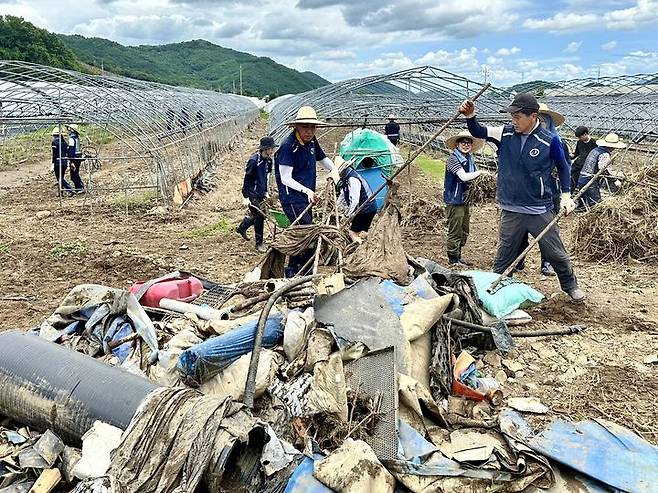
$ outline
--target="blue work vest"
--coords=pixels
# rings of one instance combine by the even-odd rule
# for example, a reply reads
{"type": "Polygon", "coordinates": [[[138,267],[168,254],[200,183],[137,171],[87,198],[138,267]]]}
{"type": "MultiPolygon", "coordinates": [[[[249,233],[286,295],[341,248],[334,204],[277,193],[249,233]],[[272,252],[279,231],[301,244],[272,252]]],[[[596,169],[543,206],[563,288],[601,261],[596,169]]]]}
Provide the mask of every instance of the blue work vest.
{"type": "MultiPolygon", "coordinates": [[[[469,184],[462,181],[455,173],[451,172],[446,169],[444,180],[444,189],[443,198],[445,203],[449,205],[462,205],[466,203],[465,194],[469,184]]],[[[464,170],[467,172],[474,172],[476,169],[475,163],[473,157],[469,154],[465,156],[458,150],[454,150],[452,155],[456,157],[464,170]]]]}
{"type": "MultiPolygon", "coordinates": [[[[608,154],[611,152],[608,148],[597,146],[588,155],[584,163],[579,176],[577,186],[581,187],[587,183],[591,178],[594,175],[599,171],[599,159],[602,154],[608,154]]],[[[599,185],[599,183],[595,182],[591,185],[595,187],[599,185]]]]}
{"type": "Polygon", "coordinates": [[[497,199],[501,205],[518,206],[552,206],[551,174],[555,164],[550,156],[550,149],[553,136],[549,131],[539,126],[528,135],[525,144],[521,150],[521,134],[514,131],[513,125],[504,125],[498,152],[497,199]]]}
{"type": "Polygon", "coordinates": [[[326,156],[315,137],[307,144],[302,144],[297,138],[294,130],[282,143],[275,155],[275,176],[279,193],[279,197],[281,204],[291,204],[308,203],[308,198],[305,193],[291,189],[283,185],[281,181],[279,166],[283,165],[293,167],[292,176],[293,179],[312,191],[316,191],[316,179],[317,173],[316,166],[316,162],[325,158],[326,156]]]}
{"type": "Polygon", "coordinates": [[[67,165],[68,146],[64,138],[64,137],[57,135],[53,140],[51,144],[52,152],[52,163],[54,164],[67,165]]]}
{"type": "MultiPolygon", "coordinates": [[[[368,198],[373,193],[369,185],[364,178],[359,175],[355,170],[349,168],[345,173],[341,181],[341,191],[348,207],[352,206],[351,205],[349,194],[349,178],[356,178],[361,182],[360,194],[357,207],[360,207],[368,198]]],[[[377,212],[377,206],[374,198],[359,212],[364,214],[377,212]]]]}
{"type": "Polygon", "coordinates": [[[272,169],[272,158],[264,159],[259,151],[251,156],[246,166],[242,190],[243,197],[258,200],[264,199],[267,193],[267,175],[272,169]]]}
{"type": "Polygon", "coordinates": [[[70,133],[69,135],[68,158],[80,158],[82,155],[80,147],[80,141],[78,133],[70,133]],[[72,139],[73,141],[73,145],[70,145],[72,139]]]}

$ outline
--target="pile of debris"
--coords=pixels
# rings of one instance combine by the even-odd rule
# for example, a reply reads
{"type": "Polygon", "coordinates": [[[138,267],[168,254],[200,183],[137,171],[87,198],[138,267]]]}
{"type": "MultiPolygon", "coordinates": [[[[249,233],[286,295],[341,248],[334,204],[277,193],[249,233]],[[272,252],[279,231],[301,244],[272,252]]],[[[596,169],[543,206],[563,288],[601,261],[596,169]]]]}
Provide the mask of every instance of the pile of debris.
{"type": "Polygon", "coordinates": [[[429,201],[415,195],[405,195],[403,192],[400,196],[401,211],[401,226],[406,229],[412,229],[416,231],[436,232],[442,229],[443,225],[443,219],[445,215],[445,206],[441,200],[429,201]]]}
{"type": "Polygon", "coordinates": [[[496,183],[497,177],[495,174],[487,173],[483,173],[470,182],[466,194],[466,199],[467,203],[472,205],[477,204],[481,204],[491,202],[495,199],[496,193],[496,183]]]}
{"type": "Polygon", "coordinates": [[[0,414],[45,432],[40,438],[25,429],[1,431],[3,493],[37,491],[147,493],[203,490],[212,491],[312,492],[351,491],[523,491],[529,488],[547,488],[559,482],[634,491],[658,480],[658,450],[624,428],[602,421],[573,424],[558,420],[536,434],[520,413],[545,413],[549,410],[537,399],[505,396],[505,380],[523,370],[506,355],[514,345],[506,320],[530,319],[519,309],[542,300],[542,294],[512,279],[491,296],[485,290],[496,274],[478,271],[454,272],[424,258],[408,259],[402,248],[391,248],[400,241],[397,208],[386,209],[368,237],[346,261],[343,271],[294,279],[244,280],[227,286],[184,272],[175,272],[123,290],[88,284],[74,288],[51,316],[32,332],[0,332],[0,414]],[[351,260],[367,257],[373,248],[399,260],[382,257],[365,270],[348,269],[351,260]],[[589,451],[581,443],[611,453],[606,468],[587,460],[589,451]],[[624,457],[635,462],[631,473],[621,471],[624,457]],[[49,361],[58,361],[58,371],[48,371],[49,361]],[[43,475],[49,486],[35,486],[43,475]],[[65,443],[83,450],[67,449],[65,443]]]}
{"type": "Polygon", "coordinates": [[[658,261],[658,164],[643,169],[633,180],[631,185],[620,194],[600,202],[583,214],[578,216],[575,226],[573,239],[575,249],[588,260],[621,261],[630,258],[642,261],[658,261]]]}

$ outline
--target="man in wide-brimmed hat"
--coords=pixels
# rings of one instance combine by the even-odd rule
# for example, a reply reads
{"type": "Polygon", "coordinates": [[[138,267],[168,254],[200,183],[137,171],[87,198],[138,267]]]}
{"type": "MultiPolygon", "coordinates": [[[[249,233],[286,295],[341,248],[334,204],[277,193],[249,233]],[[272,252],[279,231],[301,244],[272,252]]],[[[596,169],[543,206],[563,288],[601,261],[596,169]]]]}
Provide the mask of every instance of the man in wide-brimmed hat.
{"type": "Polygon", "coordinates": [[[446,219],[448,231],[446,241],[447,256],[449,264],[461,267],[470,264],[462,259],[462,250],[466,243],[470,228],[470,212],[469,205],[466,201],[466,194],[470,182],[482,174],[482,170],[477,170],[472,153],[481,149],[484,145],[484,141],[480,139],[474,139],[468,131],[463,131],[447,139],[445,143],[447,148],[452,151],[446,163],[443,198],[446,205],[446,219]]]}
{"type": "Polygon", "coordinates": [[[251,156],[246,165],[242,190],[243,204],[248,206],[247,213],[236,230],[245,240],[249,240],[247,230],[252,226],[254,227],[256,251],[265,252],[267,248],[263,245],[264,235],[264,225],[266,209],[265,201],[268,190],[268,176],[273,166],[272,157],[277,146],[272,136],[261,137],[258,151],[251,156]]]}
{"type": "MultiPolygon", "coordinates": [[[[611,158],[611,153],[616,149],[623,149],[627,147],[625,143],[621,141],[616,133],[609,133],[602,139],[596,140],[597,147],[592,150],[588,155],[583,166],[578,180],[577,187],[581,189],[590,179],[594,175],[601,169],[606,168],[610,162],[611,158]]],[[[578,209],[580,211],[588,209],[601,201],[600,186],[600,181],[596,180],[585,191],[579,200],[578,209]]]]}
{"type": "Polygon", "coordinates": [[[54,137],[51,143],[53,171],[58,183],[58,196],[65,192],[69,195],[73,194],[72,188],[65,179],[65,174],[68,163],[67,161],[68,147],[65,137],[62,134],[62,128],[58,125],[53,128],[51,135],[54,137]]]}
{"type": "Polygon", "coordinates": [[[392,144],[397,146],[399,142],[400,138],[400,128],[399,124],[395,121],[397,116],[391,113],[388,117],[389,122],[385,126],[385,133],[387,137],[392,144]]]}
{"type": "MultiPolygon", "coordinates": [[[[487,128],[476,121],[474,103],[468,99],[460,105],[459,111],[466,116],[468,129],[473,136],[494,143],[498,149],[497,200],[501,209],[498,249],[493,268],[495,273],[502,273],[510,266],[518,255],[520,245],[529,233],[536,238],[554,218],[552,192],[548,185],[554,168],[558,170],[561,191],[560,204],[569,214],[576,208],[570,194],[570,167],[565,157],[560,138],[541,126],[538,119],[540,105],[532,94],[516,94],[510,106],[500,110],[511,114],[512,124],[487,128]]],[[[554,226],[539,240],[539,246],[547,261],[551,263],[557,275],[562,288],[576,304],[585,300],[585,294],[579,287],[568,255],[560,237],[558,227],[554,226]]]]}
{"type": "MultiPolygon", "coordinates": [[[[279,194],[279,198],[283,211],[291,222],[297,221],[298,225],[307,225],[312,223],[312,212],[308,205],[317,203],[315,192],[316,188],[317,170],[316,163],[320,163],[323,167],[329,171],[329,176],[336,184],[339,180],[338,171],[332,160],[323,151],[315,135],[317,127],[326,124],[317,118],[317,114],[312,107],[304,106],[299,109],[295,119],[286,123],[294,129],[282,142],[278,151],[275,156],[275,173],[279,194]]],[[[311,250],[300,255],[291,256],[286,273],[287,278],[294,276],[313,254],[311,250]]]]}

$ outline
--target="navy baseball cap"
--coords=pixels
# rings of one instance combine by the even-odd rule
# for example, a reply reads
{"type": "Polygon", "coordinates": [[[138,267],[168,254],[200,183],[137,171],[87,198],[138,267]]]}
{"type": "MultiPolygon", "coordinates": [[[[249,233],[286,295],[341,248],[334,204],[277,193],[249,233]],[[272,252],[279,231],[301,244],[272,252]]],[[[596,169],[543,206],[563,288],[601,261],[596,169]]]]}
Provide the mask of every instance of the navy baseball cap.
{"type": "Polygon", "coordinates": [[[534,112],[538,112],[539,108],[539,104],[534,96],[530,94],[525,93],[521,93],[516,95],[510,106],[509,106],[498,111],[502,113],[515,113],[524,110],[534,112]]]}

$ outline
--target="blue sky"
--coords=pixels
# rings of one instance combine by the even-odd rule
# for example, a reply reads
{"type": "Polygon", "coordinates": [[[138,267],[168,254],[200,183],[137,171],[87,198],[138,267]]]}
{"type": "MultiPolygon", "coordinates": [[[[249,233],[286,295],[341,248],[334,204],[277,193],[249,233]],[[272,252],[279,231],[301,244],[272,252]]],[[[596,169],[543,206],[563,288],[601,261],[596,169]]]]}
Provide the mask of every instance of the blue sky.
{"type": "Polygon", "coordinates": [[[582,0],[535,1],[496,0],[473,2],[458,0],[400,0],[386,4],[380,0],[92,0],[58,0],[59,14],[52,16],[52,2],[48,0],[0,0],[0,13],[18,15],[52,31],[103,37],[125,44],[158,44],[202,38],[223,46],[271,58],[299,70],[311,70],[332,81],[396,71],[419,65],[431,65],[479,80],[485,76],[496,85],[508,85],[535,79],[555,80],[585,77],[658,72],[658,1],[582,0]]]}

